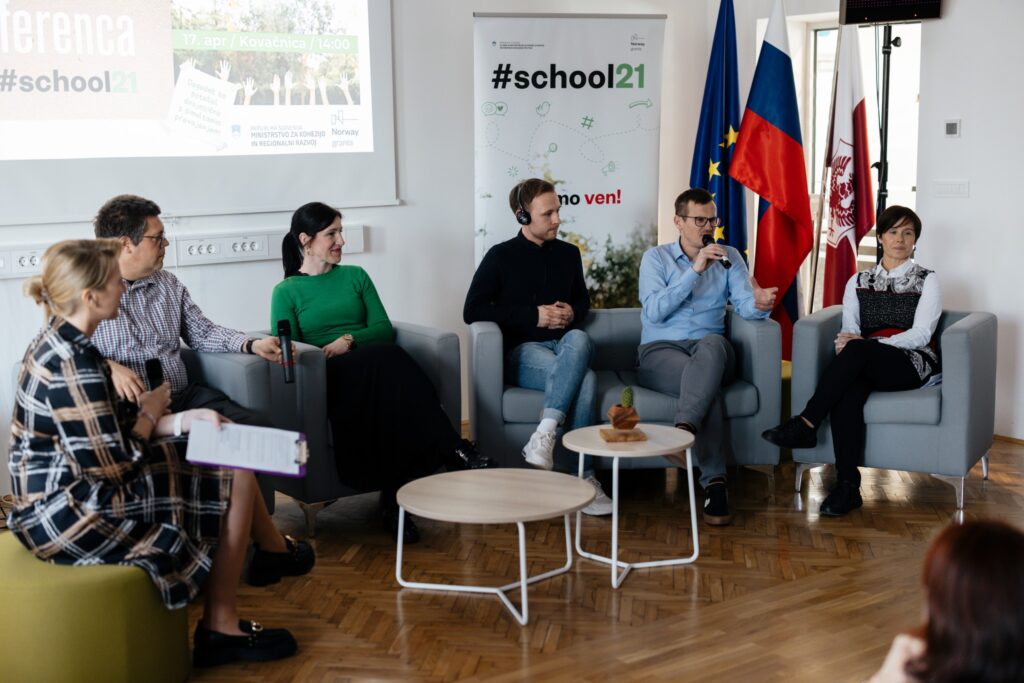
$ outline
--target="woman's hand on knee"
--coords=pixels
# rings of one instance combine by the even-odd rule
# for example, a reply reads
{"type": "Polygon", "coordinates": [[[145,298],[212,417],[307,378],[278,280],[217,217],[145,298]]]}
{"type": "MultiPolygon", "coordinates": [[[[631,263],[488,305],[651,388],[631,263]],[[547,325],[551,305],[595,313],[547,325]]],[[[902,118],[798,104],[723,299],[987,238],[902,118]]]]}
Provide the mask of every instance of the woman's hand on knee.
{"type": "Polygon", "coordinates": [[[862,336],[846,332],[840,332],[835,339],[835,352],[837,355],[846,347],[847,343],[854,340],[863,339],[862,336]]]}
{"type": "Polygon", "coordinates": [[[182,418],[181,429],[182,433],[186,433],[190,432],[193,424],[197,421],[203,421],[212,423],[215,427],[219,429],[221,425],[231,423],[231,420],[216,412],[210,409],[193,409],[182,412],[182,418]]]}

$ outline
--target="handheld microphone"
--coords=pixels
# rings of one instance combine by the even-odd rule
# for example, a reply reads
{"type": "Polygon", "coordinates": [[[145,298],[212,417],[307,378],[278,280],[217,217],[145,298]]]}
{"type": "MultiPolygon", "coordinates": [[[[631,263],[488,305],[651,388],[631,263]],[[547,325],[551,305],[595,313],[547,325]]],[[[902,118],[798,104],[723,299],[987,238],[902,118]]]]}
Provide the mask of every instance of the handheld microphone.
{"type": "MultiPolygon", "coordinates": [[[[718,243],[708,234],[704,234],[702,237],[702,241],[703,247],[713,243],[718,243]]],[[[732,265],[726,254],[720,261],[724,268],[729,269],[732,265]]]]}
{"type": "Polygon", "coordinates": [[[164,383],[164,377],[161,363],[158,358],[152,358],[145,361],[145,372],[149,386],[151,392],[164,383]]]}
{"type": "Polygon", "coordinates": [[[294,383],[295,379],[294,372],[294,358],[292,352],[291,328],[289,320],[280,320],[277,324],[277,335],[280,342],[282,353],[282,359],[281,364],[283,368],[284,378],[285,383],[294,383]]]}

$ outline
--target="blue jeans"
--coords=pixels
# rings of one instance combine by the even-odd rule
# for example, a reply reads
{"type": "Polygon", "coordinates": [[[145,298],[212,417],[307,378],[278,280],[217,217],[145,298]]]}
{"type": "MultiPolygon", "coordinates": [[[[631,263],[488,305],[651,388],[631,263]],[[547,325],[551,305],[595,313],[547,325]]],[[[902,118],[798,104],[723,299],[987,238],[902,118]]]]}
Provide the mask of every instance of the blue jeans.
{"type": "MultiPolygon", "coordinates": [[[[567,332],[560,340],[543,342],[527,342],[513,348],[507,356],[505,367],[508,381],[520,387],[544,391],[544,405],[541,418],[554,418],[566,431],[595,424],[596,392],[596,374],[588,368],[593,351],[593,344],[586,332],[576,329],[567,332]]],[[[590,469],[588,461],[584,468],[590,469]]]]}

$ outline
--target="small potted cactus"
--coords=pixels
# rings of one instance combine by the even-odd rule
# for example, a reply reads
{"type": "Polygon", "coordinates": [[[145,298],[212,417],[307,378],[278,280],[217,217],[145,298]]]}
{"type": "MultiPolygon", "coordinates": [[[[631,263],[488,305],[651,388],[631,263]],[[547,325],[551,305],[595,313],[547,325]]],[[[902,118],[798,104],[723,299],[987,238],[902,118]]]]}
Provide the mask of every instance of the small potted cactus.
{"type": "Polygon", "coordinates": [[[640,419],[633,405],[634,397],[634,393],[632,388],[627,386],[622,391],[619,403],[610,408],[607,415],[613,428],[619,430],[630,430],[635,428],[640,419]]]}

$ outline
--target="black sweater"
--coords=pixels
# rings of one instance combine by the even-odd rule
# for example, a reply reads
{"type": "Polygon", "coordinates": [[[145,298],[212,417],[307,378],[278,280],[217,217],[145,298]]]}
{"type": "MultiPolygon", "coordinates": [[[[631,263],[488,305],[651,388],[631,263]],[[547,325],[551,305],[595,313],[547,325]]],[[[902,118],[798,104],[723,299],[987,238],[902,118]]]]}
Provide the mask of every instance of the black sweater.
{"type": "Polygon", "coordinates": [[[576,246],[557,239],[546,242],[539,246],[526,239],[520,230],[516,237],[496,245],[489,250],[477,270],[468,291],[464,307],[464,321],[468,324],[480,321],[495,322],[500,326],[506,351],[524,342],[559,340],[569,329],[581,327],[590,307],[590,300],[584,278],[580,251],[576,246]],[[566,329],[538,328],[538,306],[552,304],[557,301],[568,303],[574,310],[574,320],[566,329]]]}

